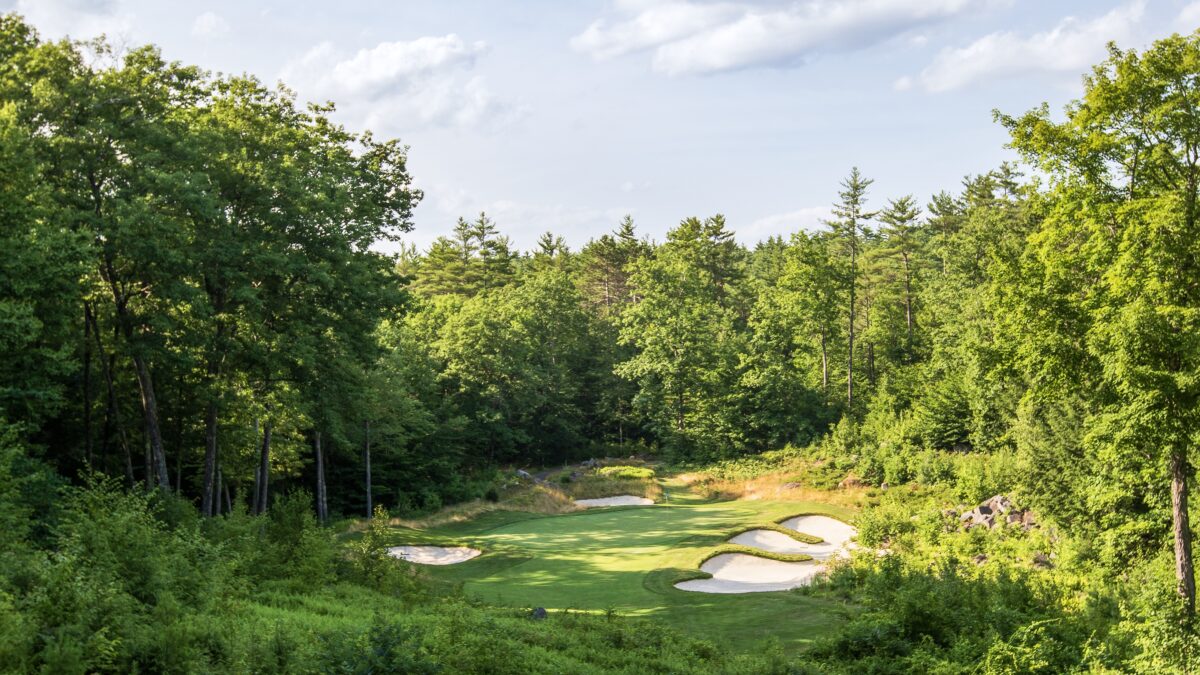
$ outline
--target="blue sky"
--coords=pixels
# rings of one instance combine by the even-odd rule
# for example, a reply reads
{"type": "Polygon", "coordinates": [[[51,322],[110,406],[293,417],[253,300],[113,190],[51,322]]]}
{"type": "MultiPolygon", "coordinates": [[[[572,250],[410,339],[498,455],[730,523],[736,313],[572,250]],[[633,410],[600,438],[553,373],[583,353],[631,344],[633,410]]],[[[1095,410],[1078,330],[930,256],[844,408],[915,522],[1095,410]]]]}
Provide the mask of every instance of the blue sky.
{"type": "Polygon", "coordinates": [[[1010,156],[990,111],[1020,112],[1047,100],[1055,110],[1080,93],[1080,75],[1103,57],[1106,41],[1139,48],[1155,38],[1200,27],[1200,2],[1173,0],[1066,2],[1023,0],[607,0],[336,2],[166,2],[150,0],[0,0],[0,9],[23,13],[49,38],[106,34],[117,44],[158,43],[166,56],[218,71],[253,74],[268,82],[283,80],[305,99],[337,101],[345,125],[400,139],[411,146],[410,170],[425,193],[410,240],[422,247],[449,230],[456,218],[487,211],[519,247],[527,248],[548,228],[576,247],[614,227],[624,213],[631,213],[642,232],[659,239],[682,218],[723,213],[744,243],[819,225],[851,165],[875,180],[873,201],[913,193],[923,202],[938,189],[955,189],[963,175],[989,170],[1010,156]]]}

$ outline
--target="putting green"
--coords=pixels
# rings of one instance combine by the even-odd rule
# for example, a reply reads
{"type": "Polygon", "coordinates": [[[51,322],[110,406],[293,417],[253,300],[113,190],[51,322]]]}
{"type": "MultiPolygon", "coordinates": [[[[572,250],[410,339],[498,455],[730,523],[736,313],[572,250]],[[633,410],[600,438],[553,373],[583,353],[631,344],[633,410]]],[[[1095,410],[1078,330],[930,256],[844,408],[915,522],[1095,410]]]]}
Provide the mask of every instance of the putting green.
{"type": "Polygon", "coordinates": [[[433,576],[462,584],[467,594],[494,604],[546,608],[550,610],[616,611],[621,614],[661,619],[694,636],[707,638],[735,649],[748,650],[774,637],[790,652],[835,628],[843,612],[839,603],[791,591],[717,596],[674,589],[673,583],[696,569],[701,559],[737,531],[803,513],[822,513],[848,520],[851,513],[845,509],[815,502],[737,501],[703,503],[678,490],[671,490],[669,503],[646,507],[615,507],[554,516],[498,511],[469,522],[420,531],[397,528],[396,543],[461,543],[482,549],[484,554],[468,562],[429,570],[433,576]]]}

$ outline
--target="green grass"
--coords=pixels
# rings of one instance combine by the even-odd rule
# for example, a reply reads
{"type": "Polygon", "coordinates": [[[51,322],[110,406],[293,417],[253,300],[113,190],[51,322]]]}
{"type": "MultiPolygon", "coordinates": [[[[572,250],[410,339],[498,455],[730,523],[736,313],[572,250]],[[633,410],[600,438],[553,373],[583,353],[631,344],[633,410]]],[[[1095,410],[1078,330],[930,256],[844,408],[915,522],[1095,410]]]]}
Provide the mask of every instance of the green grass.
{"type": "Polygon", "coordinates": [[[396,528],[395,543],[467,544],[483,549],[484,555],[460,565],[428,568],[431,577],[460,585],[468,595],[496,605],[605,612],[660,619],[689,634],[748,652],[772,637],[790,652],[835,629],[845,611],[840,603],[795,592],[718,595],[687,592],[673,588],[679,580],[707,576],[696,568],[715,552],[730,552],[725,540],[739,532],[754,528],[776,529],[776,522],[801,513],[821,513],[848,520],[852,514],[843,508],[812,502],[744,501],[704,502],[675,486],[668,485],[669,503],[657,506],[601,509],[553,516],[496,511],[471,521],[421,531],[396,528]]]}
{"type": "Polygon", "coordinates": [[[623,479],[649,479],[655,477],[655,471],[651,467],[620,465],[599,467],[596,471],[597,474],[602,476],[623,479]]]}

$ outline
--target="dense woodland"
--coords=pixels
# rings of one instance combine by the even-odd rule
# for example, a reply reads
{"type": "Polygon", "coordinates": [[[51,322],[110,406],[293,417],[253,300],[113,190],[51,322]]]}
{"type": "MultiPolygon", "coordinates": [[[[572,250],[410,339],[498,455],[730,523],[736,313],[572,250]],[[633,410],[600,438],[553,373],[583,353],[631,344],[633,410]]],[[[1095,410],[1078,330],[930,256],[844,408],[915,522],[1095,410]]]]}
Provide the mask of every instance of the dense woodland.
{"type": "MultiPolygon", "coordinates": [[[[1142,602],[1112,597],[1062,659],[1161,672],[1196,666],[1195,591],[1188,498],[1200,429],[1200,112],[1200,37],[1171,37],[1142,53],[1116,50],[1086,78],[1083,98],[1061,115],[1044,108],[1019,115],[996,114],[1021,158],[932,196],[899,194],[856,169],[847,171],[826,226],[745,246],[722,215],[684,217],[660,242],[644,236],[631,217],[575,250],[549,231],[532,251],[517,251],[487,214],[465,217],[424,251],[403,243],[421,194],[406,167],[406,146],[331,122],[332,105],[303,105],[286,89],[167,61],[151,46],[116,55],[106,44],[44,41],[16,15],[0,18],[0,630],[0,662],[52,669],[108,640],[111,651],[80,670],[172,669],[154,643],[189,639],[152,634],[189,604],[218,603],[211,568],[232,564],[247,574],[335,574],[281,553],[277,567],[236,556],[296,546],[287,536],[321,537],[317,522],[370,515],[377,505],[405,515],[495,494],[512,471],[602,456],[651,455],[695,467],[790,446],[829,454],[868,485],[931,485],[953,478],[955,457],[984,458],[991,466],[987,486],[1014,494],[1076,544],[1074,556],[1100,579],[1062,592],[1079,602],[1117,580],[1151,579],[1142,602]],[[104,546],[156,548],[180,578],[118,564],[92,581],[76,556],[96,554],[101,522],[119,523],[104,546]],[[1119,616],[1135,620],[1120,649],[1085,645],[1119,616]],[[271,543],[246,544],[256,514],[277,511],[271,543]],[[145,587],[193,584],[209,600],[186,600],[145,587]],[[102,627],[127,614],[139,627],[113,643],[102,627]],[[70,606],[110,613],[73,623],[54,609],[70,606]],[[229,542],[223,560],[200,540],[229,542]],[[77,593],[47,588],[72,577],[77,593]]],[[[823,652],[830,660],[866,658],[861,646],[823,652]]]]}

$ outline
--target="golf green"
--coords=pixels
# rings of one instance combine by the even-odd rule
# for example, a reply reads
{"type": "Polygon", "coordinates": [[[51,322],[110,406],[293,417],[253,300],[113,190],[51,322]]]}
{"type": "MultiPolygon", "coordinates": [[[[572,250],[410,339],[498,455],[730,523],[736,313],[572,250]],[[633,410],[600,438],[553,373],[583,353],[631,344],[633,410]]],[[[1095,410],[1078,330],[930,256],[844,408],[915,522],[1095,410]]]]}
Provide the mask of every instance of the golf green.
{"type": "Polygon", "coordinates": [[[671,502],[654,506],[605,508],[553,516],[497,511],[465,523],[420,531],[397,528],[395,543],[463,543],[483,549],[482,556],[462,564],[429,568],[431,575],[462,584],[467,594],[493,604],[561,610],[608,611],[663,620],[688,633],[738,649],[751,649],[772,638],[790,652],[834,628],[845,611],[839,603],[797,592],[774,592],[731,595],[715,595],[677,590],[673,584],[684,574],[695,571],[702,557],[739,530],[804,513],[824,513],[847,520],[852,515],[846,509],[813,502],[746,501],[700,502],[679,491],[671,502]]]}

